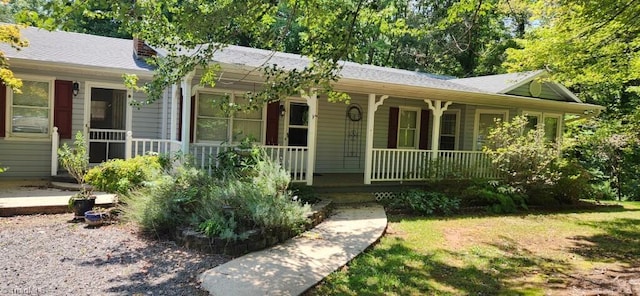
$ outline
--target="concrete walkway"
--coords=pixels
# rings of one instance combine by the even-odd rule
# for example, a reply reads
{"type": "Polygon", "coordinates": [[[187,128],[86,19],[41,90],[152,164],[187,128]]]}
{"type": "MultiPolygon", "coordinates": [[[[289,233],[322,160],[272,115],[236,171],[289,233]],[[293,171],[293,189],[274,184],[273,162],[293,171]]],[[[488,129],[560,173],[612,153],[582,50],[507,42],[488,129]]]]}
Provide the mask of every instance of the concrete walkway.
{"type": "Polygon", "coordinates": [[[380,238],[385,231],[387,223],[385,212],[380,205],[370,204],[357,206],[342,206],[336,209],[333,215],[313,229],[280,245],[243,256],[207,271],[200,276],[201,286],[213,295],[299,295],[319,282],[332,272],[343,266],[380,238]]]}
{"type": "MultiPolygon", "coordinates": [[[[16,183],[10,184],[0,184],[0,216],[6,216],[30,214],[49,214],[69,212],[68,205],[68,201],[70,196],[78,192],[78,190],[65,190],[47,187],[47,183],[39,184],[28,184],[16,183]]],[[[95,192],[96,197],[96,205],[109,205],[114,203],[115,195],[99,192],[95,192]]]]}

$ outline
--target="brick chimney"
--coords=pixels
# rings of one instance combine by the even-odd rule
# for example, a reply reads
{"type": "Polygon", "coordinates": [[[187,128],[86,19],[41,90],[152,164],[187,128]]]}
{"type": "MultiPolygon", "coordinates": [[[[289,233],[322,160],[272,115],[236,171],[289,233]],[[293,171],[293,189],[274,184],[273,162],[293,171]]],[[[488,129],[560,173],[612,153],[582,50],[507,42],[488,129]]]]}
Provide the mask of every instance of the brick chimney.
{"type": "Polygon", "coordinates": [[[154,56],[158,53],[157,52],[147,45],[142,39],[134,38],[133,40],[133,44],[134,52],[137,58],[142,59],[154,56]]]}

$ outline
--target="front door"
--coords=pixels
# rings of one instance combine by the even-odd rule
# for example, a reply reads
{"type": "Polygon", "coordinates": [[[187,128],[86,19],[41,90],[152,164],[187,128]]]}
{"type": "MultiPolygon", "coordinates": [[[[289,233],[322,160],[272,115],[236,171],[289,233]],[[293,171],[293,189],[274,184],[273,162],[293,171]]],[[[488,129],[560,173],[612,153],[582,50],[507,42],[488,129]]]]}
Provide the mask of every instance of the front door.
{"type": "Polygon", "coordinates": [[[123,90],[104,88],[92,87],[90,95],[89,147],[90,163],[98,163],[115,158],[124,158],[125,154],[125,150],[127,107],[127,91],[123,90]]]}
{"type": "Polygon", "coordinates": [[[302,102],[288,101],[288,108],[289,112],[287,125],[286,140],[288,146],[300,146],[307,147],[308,123],[308,114],[309,108],[307,104],[302,102]]]}

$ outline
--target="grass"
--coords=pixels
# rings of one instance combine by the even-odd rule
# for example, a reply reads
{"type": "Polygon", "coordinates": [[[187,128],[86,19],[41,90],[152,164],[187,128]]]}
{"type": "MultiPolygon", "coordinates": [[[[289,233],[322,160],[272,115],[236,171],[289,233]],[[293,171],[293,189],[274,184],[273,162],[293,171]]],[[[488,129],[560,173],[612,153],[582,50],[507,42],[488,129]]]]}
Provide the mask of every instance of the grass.
{"type": "Polygon", "coordinates": [[[387,233],[376,246],[359,256],[346,267],[332,274],[308,294],[317,295],[540,295],[566,292],[577,279],[583,279],[595,270],[626,270],[640,267],[640,203],[629,202],[620,207],[607,207],[578,212],[548,213],[533,213],[509,216],[472,216],[436,219],[395,216],[391,216],[387,233]]]}

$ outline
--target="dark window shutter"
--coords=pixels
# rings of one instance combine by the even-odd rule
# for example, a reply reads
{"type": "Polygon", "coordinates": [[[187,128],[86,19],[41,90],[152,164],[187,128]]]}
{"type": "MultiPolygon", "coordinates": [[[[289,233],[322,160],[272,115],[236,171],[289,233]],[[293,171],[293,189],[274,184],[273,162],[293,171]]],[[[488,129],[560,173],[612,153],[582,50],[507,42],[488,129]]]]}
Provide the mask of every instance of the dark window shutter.
{"type": "Polygon", "coordinates": [[[387,148],[397,148],[398,127],[399,121],[399,108],[395,107],[390,107],[389,111],[388,138],[388,143],[387,148]]]}
{"type": "Polygon", "coordinates": [[[177,132],[176,139],[179,141],[183,140],[182,139],[182,116],[183,102],[182,97],[183,99],[182,93],[182,89],[180,89],[180,94],[178,104],[178,111],[177,132]]]}
{"type": "Polygon", "coordinates": [[[196,142],[194,137],[195,133],[194,131],[195,125],[195,121],[197,114],[195,114],[196,106],[196,97],[195,95],[191,97],[190,124],[190,143],[196,142]]]}
{"type": "Polygon", "coordinates": [[[62,139],[72,139],[72,130],[73,88],[73,82],[71,81],[56,80],[55,85],[54,122],[54,126],[58,128],[58,133],[62,139]]]}
{"type": "Polygon", "coordinates": [[[6,96],[6,87],[4,83],[0,83],[0,137],[5,137],[5,133],[6,125],[5,127],[6,119],[6,96]]]}
{"type": "Polygon", "coordinates": [[[420,122],[421,122],[420,126],[419,135],[419,149],[423,150],[427,150],[429,149],[428,145],[429,123],[429,110],[422,109],[421,112],[420,122]]]}
{"type": "Polygon", "coordinates": [[[279,132],[278,134],[280,111],[280,101],[276,101],[268,104],[267,106],[265,144],[268,145],[278,145],[278,140],[279,132]]]}

